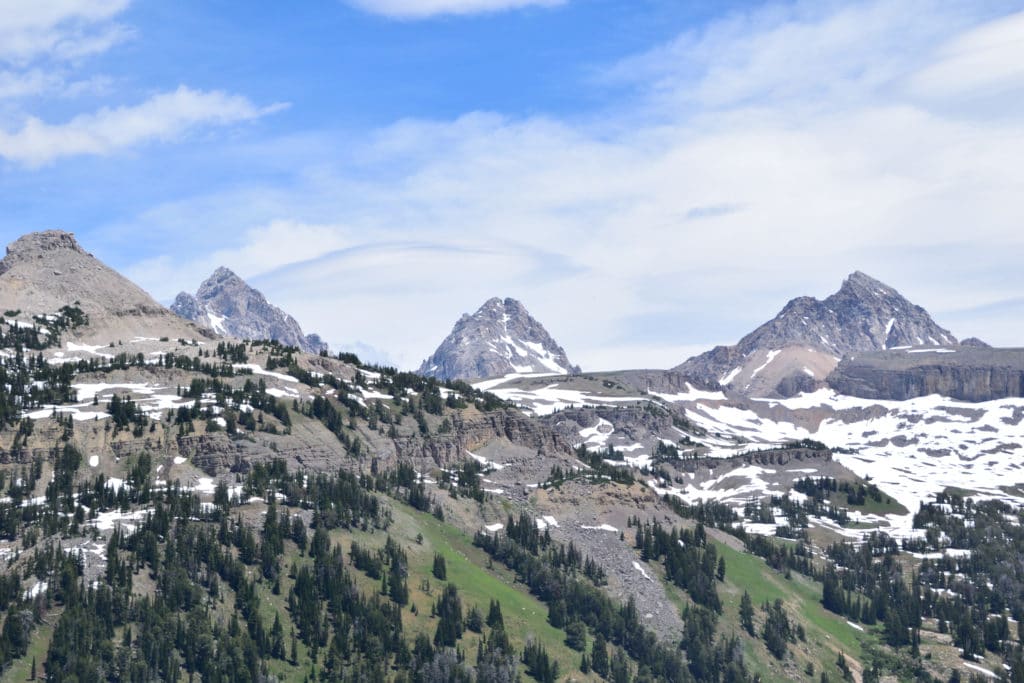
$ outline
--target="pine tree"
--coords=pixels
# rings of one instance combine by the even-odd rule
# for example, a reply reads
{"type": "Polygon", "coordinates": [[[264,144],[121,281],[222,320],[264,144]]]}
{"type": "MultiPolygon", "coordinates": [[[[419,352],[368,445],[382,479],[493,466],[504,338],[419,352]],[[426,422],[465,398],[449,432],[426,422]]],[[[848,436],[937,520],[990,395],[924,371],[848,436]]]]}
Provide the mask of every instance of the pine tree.
{"type": "Polygon", "coordinates": [[[439,619],[434,639],[434,645],[440,647],[454,647],[461,636],[464,628],[461,601],[454,585],[449,583],[445,588],[444,593],[434,608],[439,619]]]}
{"type": "Polygon", "coordinates": [[[751,636],[755,636],[755,629],[753,620],[754,610],[751,597],[747,591],[744,591],[739,608],[740,621],[742,626],[751,636]]]}
{"type": "Polygon", "coordinates": [[[603,677],[607,676],[609,669],[609,663],[606,640],[602,634],[598,633],[592,645],[590,667],[597,673],[603,677]]]}
{"type": "Polygon", "coordinates": [[[487,626],[492,629],[504,627],[503,617],[500,602],[491,598],[486,622],[487,626]]]}
{"type": "Polygon", "coordinates": [[[438,553],[435,553],[433,563],[432,573],[435,578],[439,580],[446,580],[446,562],[444,556],[438,553]]]}
{"type": "Polygon", "coordinates": [[[276,658],[283,659],[285,655],[284,644],[284,635],[279,613],[275,613],[275,618],[271,633],[271,655],[276,658]]]}

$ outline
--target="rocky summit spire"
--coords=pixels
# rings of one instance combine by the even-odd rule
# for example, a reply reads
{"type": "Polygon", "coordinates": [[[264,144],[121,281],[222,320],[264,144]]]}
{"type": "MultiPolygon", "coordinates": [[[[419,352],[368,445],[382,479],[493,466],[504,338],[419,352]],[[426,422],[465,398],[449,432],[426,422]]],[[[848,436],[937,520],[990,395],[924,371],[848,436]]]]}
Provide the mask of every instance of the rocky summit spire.
{"type": "Polygon", "coordinates": [[[909,301],[893,288],[857,270],[847,277],[838,291],[821,301],[811,297],[799,297],[788,302],[777,316],[741,339],[735,346],[722,346],[688,360],[674,369],[705,382],[715,382],[739,392],[755,395],[785,395],[820,385],[839,360],[847,354],[915,346],[942,346],[957,345],[957,340],[949,331],[937,325],[925,310],[909,301]]]}
{"type": "Polygon", "coordinates": [[[248,285],[244,280],[228,268],[220,266],[201,284],[195,296],[184,292],[179,293],[171,307],[178,315],[210,329],[219,334],[244,339],[272,339],[286,345],[297,347],[309,353],[317,353],[326,346],[318,335],[304,335],[298,322],[291,316],[268,302],[262,293],[248,285]]]}
{"type": "Polygon", "coordinates": [[[568,374],[579,373],[579,368],[571,364],[564,351],[537,320],[533,318],[520,302],[512,298],[501,299],[496,297],[487,301],[472,315],[464,314],[455,325],[452,332],[442,343],[431,357],[424,361],[419,370],[420,374],[441,379],[461,379],[468,380],[501,376],[512,373],[549,373],[568,374]]]}

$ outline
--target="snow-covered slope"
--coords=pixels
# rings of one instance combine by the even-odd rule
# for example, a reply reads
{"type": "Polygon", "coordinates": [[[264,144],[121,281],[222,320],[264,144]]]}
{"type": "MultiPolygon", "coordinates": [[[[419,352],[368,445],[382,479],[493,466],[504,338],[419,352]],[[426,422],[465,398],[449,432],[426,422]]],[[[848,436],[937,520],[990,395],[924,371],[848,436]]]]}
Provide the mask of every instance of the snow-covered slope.
{"type": "Polygon", "coordinates": [[[571,364],[564,351],[537,320],[533,318],[521,303],[514,299],[491,298],[472,315],[464,315],[431,357],[424,361],[419,370],[420,374],[441,379],[476,379],[503,376],[512,373],[524,374],[538,373],[570,374],[579,372],[579,368],[571,364]]]}
{"type": "Polygon", "coordinates": [[[218,334],[243,339],[272,339],[287,345],[294,346],[311,353],[317,353],[326,346],[317,334],[304,335],[297,321],[279,308],[269,303],[261,292],[253,288],[228,268],[220,267],[206,280],[201,284],[195,296],[184,292],[179,293],[171,307],[176,314],[207,328],[218,334]]]}
{"type": "Polygon", "coordinates": [[[860,272],[855,272],[846,279],[838,292],[820,301],[811,297],[802,297],[791,300],[778,315],[743,338],[734,346],[722,346],[690,359],[674,369],[704,382],[721,384],[736,392],[752,396],[784,396],[818,388],[843,356],[852,353],[907,347],[956,345],[957,341],[950,332],[937,325],[923,308],[912,303],[892,288],[860,272]]]}
{"type": "MultiPolygon", "coordinates": [[[[809,439],[821,442],[834,450],[833,461],[876,484],[910,512],[873,521],[896,535],[909,533],[913,511],[935,494],[952,487],[982,498],[991,497],[1024,503],[1024,398],[1012,397],[984,402],[966,402],[936,395],[893,401],[850,397],[825,388],[784,399],[745,398],[683,385],[681,389],[670,391],[628,384],[628,373],[608,373],[576,378],[518,378],[488,383],[487,390],[520,406],[527,413],[544,417],[557,428],[560,423],[578,424],[581,413],[591,416],[567,436],[595,451],[611,446],[623,453],[623,464],[654,466],[659,444],[670,444],[681,453],[697,453],[703,458],[724,460],[809,439]],[[659,422],[649,416],[659,410],[667,416],[659,422]]],[[[768,482],[783,473],[783,467],[766,466],[726,469],[713,479],[665,481],[649,480],[659,492],[672,494],[688,501],[720,500],[740,508],[753,496],[784,493],[787,487],[780,488],[768,482]]],[[[790,464],[802,476],[825,476],[819,464],[790,464]]]]}

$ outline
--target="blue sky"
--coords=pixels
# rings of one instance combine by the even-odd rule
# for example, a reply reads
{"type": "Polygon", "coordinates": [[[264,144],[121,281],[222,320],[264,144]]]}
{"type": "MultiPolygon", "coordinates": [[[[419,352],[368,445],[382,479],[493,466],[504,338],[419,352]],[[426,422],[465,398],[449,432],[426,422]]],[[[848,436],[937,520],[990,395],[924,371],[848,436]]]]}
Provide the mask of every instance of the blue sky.
{"type": "Polygon", "coordinates": [[[415,368],[460,316],[493,295],[519,297],[585,369],[673,365],[706,346],[733,341],[802,293],[825,297],[853,270],[863,270],[898,288],[960,336],[977,335],[999,345],[1024,345],[1021,317],[1024,197],[1024,16],[1018,3],[921,0],[780,3],[587,0],[364,0],[281,3],[0,0],[0,229],[8,242],[26,231],[56,227],[75,232],[85,247],[166,302],[223,264],[236,270],[336,348],[353,348],[374,359],[415,368]]]}

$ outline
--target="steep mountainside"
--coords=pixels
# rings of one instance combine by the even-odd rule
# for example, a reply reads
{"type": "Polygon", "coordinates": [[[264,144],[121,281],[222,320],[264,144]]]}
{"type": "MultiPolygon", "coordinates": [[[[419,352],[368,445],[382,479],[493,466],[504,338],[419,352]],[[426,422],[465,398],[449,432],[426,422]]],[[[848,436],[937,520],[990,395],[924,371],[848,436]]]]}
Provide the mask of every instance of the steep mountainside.
{"type": "Polygon", "coordinates": [[[242,339],[273,339],[285,345],[297,347],[310,353],[317,353],[327,345],[316,334],[304,335],[297,321],[279,308],[269,303],[262,293],[252,287],[226,267],[220,267],[206,280],[201,284],[195,296],[184,292],[179,293],[171,307],[179,316],[224,335],[242,339]]]}
{"type": "Polygon", "coordinates": [[[33,316],[54,314],[65,306],[77,306],[88,318],[88,324],[70,331],[65,335],[82,341],[91,341],[104,344],[138,336],[198,339],[203,336],[194,325],[183,321],[157,302],[144,291],[84,250],[70,233],[55,230],[26,234],[8,246],[6,255],[0,263],[0,311],[11,313],[5,317],[31,324],[33,316]]]}
{"type": "Polygon", "coordinates": [[[424,361],[419,370],[419,374],[442,379],[476,379],[500,376],[511,373],[549,373],[570,374],[579,373],[579,368],[571,364],[564,351],[537,320],[532,317],[521,303],[511,298],[491,298],[473,316],[465,315],[457,322],[452,331],[431,357],[424,361]]]}
{"type": "Polygon", "coordinates": [[[743,394],[760,396],[789,395],[818,387],[843,356],[850,353],[883,350],[901,347],[954,345],[958,342],[949,332],[937,325],[923,308],[912,303],[892,288],[860,272],[855,272],[846,279],[838,292],[820,301],[811,297],[801,297],[791,300],[778,315],[743,338],[734,346],[720,346],[686,361],[674,370],[705,382],[715,382],[743,394]]]}

